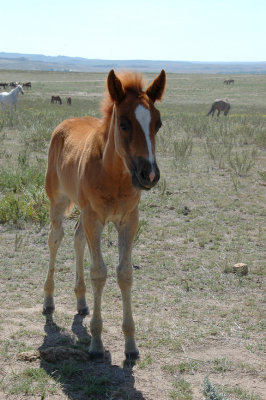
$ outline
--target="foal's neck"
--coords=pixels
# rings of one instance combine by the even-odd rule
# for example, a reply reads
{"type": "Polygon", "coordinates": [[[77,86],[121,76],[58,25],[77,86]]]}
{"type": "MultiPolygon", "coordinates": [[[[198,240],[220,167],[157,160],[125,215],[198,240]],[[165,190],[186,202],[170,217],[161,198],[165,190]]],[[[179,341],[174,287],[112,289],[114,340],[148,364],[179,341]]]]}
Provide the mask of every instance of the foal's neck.
{"type": "Polygon", "coordinates": [[[114,104],[112,116],[110,122],[106,124],[106,128],[108,132],[107,139],[103,153],[102,161],[104,170],[106,170],[110,176],[113,175],[117,176],[126,175],[130,176],[130,174],[122,159],[121,155],[119,155],[116,148],[115,137],[115,130],[119,128],[117,127],[116,114],[116,110],[114,104]]]}

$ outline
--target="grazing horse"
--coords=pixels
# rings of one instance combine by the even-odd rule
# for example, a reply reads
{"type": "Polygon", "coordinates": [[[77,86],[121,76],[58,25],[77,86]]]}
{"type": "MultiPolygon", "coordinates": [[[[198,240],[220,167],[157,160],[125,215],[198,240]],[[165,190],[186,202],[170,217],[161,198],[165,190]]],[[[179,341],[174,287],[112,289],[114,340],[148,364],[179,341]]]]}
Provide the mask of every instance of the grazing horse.
{"type": "Polygon", "coordinates": [[[51,97],[51,103],[57,103],[62,104],[62,100],[61,100],[60,96],[56,96],[54,95],[52,96],[51,97]]]}
{"type": "Polygon", "coordinates": [[[74,202],[81,210],[80,217],[75,227],[74,244],[76,255],[76,279],[75,290],[78,313],[85,315],[89,313],[85,297],[86,288],[84,280],[83,259],[85,244],[87,240],[91,258],[90,275],[94,299],[93,315],[90,324],[92,338],[89,350],[91,358],[102,360],[104,356],[104,349],[101,337],[102,330],[101,303],[102,294],[107,275],[107,270],[101,251],[101,234],[105,224],[109,222],[113,222],[118,232],[119,264],[117,268],[117,280],[122,294],[123,312],[122,328],[125,339],[125,353],[127,358],[137,358],[139,353],[134,338],[135,329],[131,306],[132,269],[131,256],[134,238],[138,225],[138,205],[142,190],[150,190],[158,182],[160,175],[155,156],[155,136],[162,124],[159,111],[155,108],[154,103],[162,98],[166,83],[166,75],[164,69],[145,91],[143,78],[140,74],[128,72],[117,76],[112,69],[108,74],[106,96],[102,107],[103,119],[88,117],[67,119],[57,126],[51,138],[46,176],[46,191],[50,200],[50,227],[48,240],[50,252],[50,260],[48,272],[44,287],[44,313],[51,313],[54,309],[54,267],[56,254],[64,234],[62,224],[64,214],[74,202]]]}
{"type": "Polygon", "coordinates": [[[18,85],[17,87],[13,89],[9,92],[4,92],[0,93],[0,103],[1,103],[3,108],[7,105],[9,105],[11,107],[11,111],[13,111],[13,107],[16,112],[16,108],[18,99],[18,93],[24,94],[24,92],[21,85],[18,85]]]}
{"type": "Polygon", "coordinates": [[[231,83],[234,84],[234,80],[232,79],[227,79],[229,80],[224,80],[224,84],[230,85],[231,83]]]}
{"type": "Polygon", "coordinates": [[[71,105],[72,104],[72,100],[71,97],[67,97],[67,105],[71,105]]]}
{"type": "Polygon", "coordinates": [[[212,105],[212,106],[210,110],[207,115],[207,116],[211,114],[212,114],[212,118],[213,117],[216,110],[218,111],[217,116],[219,117],[221,111],[223,111],[225,116],[227,115],[230,109],[230,104],[227,98],[225,99],[216,99],[212,105]]]}
{"type": "Polygon", "coordinates": [[[23,83],[22,87],[23,85],[23,89],[24,87],[28,89],[29,87],[31,90],[32,84],[31,86],[31,82],[25,82],[27,83],[23,83]]]}

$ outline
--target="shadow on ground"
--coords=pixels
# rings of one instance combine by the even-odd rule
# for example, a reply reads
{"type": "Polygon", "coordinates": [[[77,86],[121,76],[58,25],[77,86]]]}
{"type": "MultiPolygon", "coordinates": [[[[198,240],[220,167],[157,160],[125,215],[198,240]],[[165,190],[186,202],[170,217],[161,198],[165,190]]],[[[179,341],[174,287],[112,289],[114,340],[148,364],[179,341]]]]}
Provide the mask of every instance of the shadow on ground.
{"type": "Polygon", "coordinates": [[[110,353],[106,352],[105,360],[101,363],[94,362],[89,359],[88,350],[91,338],[87,331],[87,328],[83,325],[84,317],[79,315],[75,315],[72,325],[72,333],[67,332],[55,323],[52,315],[45,315],[46,321],[44,328],[46,334],[42,345],[39,349],[41,356],[41,362],[40,366],[61,388],[67,397],[72,400],[97,399],[112,399],[121,400],[128,399],[145,400],[141,392],[136,390],[134,387],[135,380],[132,373],[133,364],[125,361],[123,368],[117,365],[112,364],[110,353]]]}

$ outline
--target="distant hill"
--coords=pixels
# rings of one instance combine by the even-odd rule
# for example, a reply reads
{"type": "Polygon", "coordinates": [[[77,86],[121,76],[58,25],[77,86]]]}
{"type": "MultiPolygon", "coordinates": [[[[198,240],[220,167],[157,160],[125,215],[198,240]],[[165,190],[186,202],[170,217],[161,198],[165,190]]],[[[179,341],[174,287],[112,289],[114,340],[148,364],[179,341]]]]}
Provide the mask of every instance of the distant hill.
{"type": "Polygon", "coordinates": [[[202,62],[172,61],[132,60],[113,60],[89,59],[77,57],[57,56],[47,56],[39,54],[30,54],[10,53],[0,52],[0,69],[21,70],[67,71],[92,72],[104,72],[108,71],[112,68],[117,69],[128,69],[146,72],[157,72],[164,68],[169,73],[205,73],[214,74],[218,73],[225,74],[266,74],[266,62],[202,62]]]}

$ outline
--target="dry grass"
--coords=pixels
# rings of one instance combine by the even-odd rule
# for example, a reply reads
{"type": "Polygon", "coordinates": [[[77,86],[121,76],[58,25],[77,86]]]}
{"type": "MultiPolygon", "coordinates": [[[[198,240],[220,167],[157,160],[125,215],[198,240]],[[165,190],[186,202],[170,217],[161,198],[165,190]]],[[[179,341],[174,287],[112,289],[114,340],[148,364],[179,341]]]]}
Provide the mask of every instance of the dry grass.
{"type": "MultiPolygon", "coordinates": [[[[52,347],[78,350],[86,354],[90,340],[89,319],[75,316],[73,231],[75,213],[65,222],[65,237],[57,259],[56,282],[56,311],[52,320],[41,315],[43,297],[42,288],[48,264],[47,233],[48,229],[47,202],[41,190],[49,138],[54,127],[64,118],[77,115],[99,115],[100,96],[104,88],[105,74],[46,73],[5,71],[2,80],[33,81],[33,89],[21,97],[17,114],[13,116],[0,112],[0,168],[1,263],[0,336],[1,389],[7,399],[85,399],[143,399],[148,400],[183,399],[203,399],[204,378],[208,376],[210,381],[225,398],[258,400],[265,398],[264,353],[263,279],[265,274],[265,218],[266,124],[264,87],[266,76],[235,76],[235,87],[223,86],[224,75],[169,75],[167,92],[163,103],[159,105],[164,126],[158,134],[157,151],[162,178],[157,187],[151,193],[143,193],[140,209],[141,220],[133,254],[134,272],[133,300],[137,337],[142,358],[134,365],[124,364],[120,293],[116,283],[115,267],[118,261],[116,230],[110,225],[104,230],[103,247],[109,275],[103,299],[104,332],[103,337],[107,352],[106,361],[102,364],[70,359],[56,359],[54,363],[41,358],[31,362],[17,358],[24,351],[32,352],[52,347]],[[228,118],[206,118],[212,100],[219,97],[230,97],[232,108],[228,118]],[[248,263],[248,276],[237,276],[231,272],[236,262],[248,263]],[[59,93],[64,102],[62,106],[50,104],[50,94],[59,93]],[[72,96],[73,106],[67,107],[63,98],[68,94],[72,96]]],[[[86,254],[86,271],[89,305],[93,305],[89,278],[89,258],[86,254]]]]}

